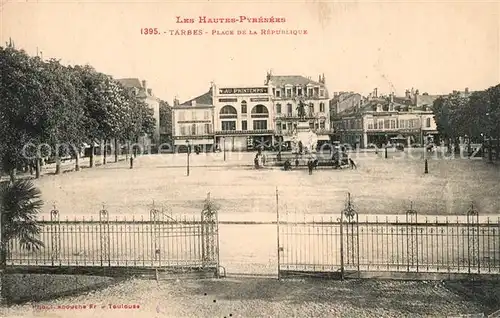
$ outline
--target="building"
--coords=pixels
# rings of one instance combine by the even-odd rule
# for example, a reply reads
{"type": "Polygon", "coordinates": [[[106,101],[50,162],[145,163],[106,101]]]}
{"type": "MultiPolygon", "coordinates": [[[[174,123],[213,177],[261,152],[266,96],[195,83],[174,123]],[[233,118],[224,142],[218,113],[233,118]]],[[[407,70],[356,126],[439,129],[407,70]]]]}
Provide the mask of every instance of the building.
{"type": "Polygon", "coordinates": [[[208,92],[183,103],[179,103],[176,99],[172,108],[172,135],[174,143],[174,151],[184,149],[188,143],[193,146],[200,146],[200,150],[205,151],[209,151],[213,150],[214,142],[214,131],[213,126],[214,112],[213,93],[211,88],[208,92]]]}
{"type": "Polygon", "coordinates": [[[272,104],[272,98],[268,86],[252,87],[219,87],[213,84],[212,89],[213,93],[214,115],[215,143],[220,150],[235,151],[243,151],[255,149],[260,146],[267,148],[274,144],[274,114],[272,104]]]}
{"type": "Polygon", "coordinates": [[[329,101],[330,107],[330,111],[332,115],[342,112],[346,110],[360,105],[363,98],[360,93],[350,92],[333,92],[333,98],[329,101]]]}
{"type": "Polygon", "coordinates": [[[274,111],[274,116],[272,119],[274,123],[275,139],[282,142],[289,143],[300,119],[298,115],[298,106],[302,101],[307,107],[305,120],[309,123],[310,128],[318,135],[318,144],[328,142],[332,133],[330,122],[329,96],[328,91],[325,85],[325,77],[320,75],[318,81],[314,81],[309,78],[302,76],[275,76],[268,72],[265,84],[268,87],[271,98],[270,106],[274,111]]]}
{"type": "Polygon", "coordinates": [[[155,122],[155,130],[153,140],[159,141],[160,133],[160,100],[153,94],[152,89],[147,87],[147,82],[144,80],[141,81],[137,78],[125,78],[121,79],[117,79],[124,87],[135,90],[136,97],[144,101],[153,111],[155,122]]]}
{"type": "Polygon", "coordinates": [[[379,147],[390,142],[391,138],[396,137],[405,138],[407,144],[425,144],[427,140],[433,139],[438,133],[432,110],[432,102],[440,96],[431,96],[427,94],[419,95],[418,90],[414,91],[407,90],[405,97],[395,97],[393,93],[388,96],[378,96],[376,90],[367,98],[362,100],[360,106],[355,106],[338,113],[335,117],[336,139],[343,143],[348,143],[354,146],[367,147],[372,144],[376,145],[379,147]]]}

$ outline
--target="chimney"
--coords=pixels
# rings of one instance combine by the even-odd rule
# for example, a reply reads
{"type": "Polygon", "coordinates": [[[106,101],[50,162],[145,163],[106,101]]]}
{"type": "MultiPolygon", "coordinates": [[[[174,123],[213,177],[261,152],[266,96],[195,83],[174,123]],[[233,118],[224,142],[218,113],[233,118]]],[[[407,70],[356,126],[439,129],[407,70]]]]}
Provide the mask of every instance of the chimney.
{"type": "Polygon", "coordinates": [[[378,97],[378,90],[379,89],[375,88],[373,94],[375,99],[376,98],[378,97]]]}
{"type": "Polygon", "coordinates": [[[179,101],[177,97],[175,97],[174,100],[173,104],[175,105],[173,106],[179,106],[179,101]]]}
{"type": "Polygon", "coordinates": [[[410,91],[407,89],[405,92],[405,96],[406,98],[410,98],[410,91]]]}
{"type": "Polygon", "coordinates": [[[142,80],[142,88],[146,90],[147,88],[146,84],[146,80],[142,80]]]}
{"type": "Polygon", "coordinates": [[[147,90],[148,95],[151,96],[152,96],[152,90],[153,89],[149,88],[147,90]]]}
{"type": "Polygon", "coordinates": [[[469,93],[469,89],[467,86],[465,89],[465,94],[468,94],[469,93]]]}
{"type": "Polygon", "coordinates": [[[394,101],[394,94],[392,91],[390,94],[390,102],[393,103],[394,101]]]}
{"type": "Polygon", "coordinates": [[[196,100],[192,100],[191,102],[191,106],[195,107],[196,105],[196,100]]]}

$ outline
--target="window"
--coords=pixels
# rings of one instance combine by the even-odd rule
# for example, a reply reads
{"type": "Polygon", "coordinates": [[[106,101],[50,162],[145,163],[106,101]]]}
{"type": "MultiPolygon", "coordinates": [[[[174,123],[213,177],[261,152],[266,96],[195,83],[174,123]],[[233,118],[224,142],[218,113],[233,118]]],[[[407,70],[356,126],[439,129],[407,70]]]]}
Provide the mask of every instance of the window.
{"type": "Polygon", "coordinates": [[[277,103],[279,104],[276,104],[276,112],[277,114],[281,114],[281,104],[277,103]]]}
{"type": "Polygon", "coordinates": [[[292,114],[292,104],[288,103],[290,104],[287,104],[287,113],[290,117],[292,114]]]}
{"type": "Polygon", "coordinates": [[[185,136],[183,135],[187,135],[186,133],[186,129],[185,125],[181,125],[180,128],[180,135],[185,136]]]}
{"type": "MultiPolygon", "coordinates": [[[[284,122],[282,125],[282,129],[285,130],[286,130],[287,126],[284,122]]],[[[290,128],[291,130],[291,123],[289,123],[290,128]]]]}
{"type": "Polygon", "coordinates": [[[265,120],[254,120],[253,123],[253,130],[267,130],[267,121],[265,120]]]}
{"type": "Polygon", "coordinates": [[[247,112],[247,103],[246,101],[242,101],[241,104],[241,112],[244,114],[248,113],[247,112]]]}
{"type": "Polygon", "coordinates": [[[196,110],[193,110],[192,113],[192,120],[197,120],[197,114],[196,110]]]}
{"type": "Polygon", "coordinates": [[[209,134],[211,133],[210,128],[210,124],[204,124],[204,132],[205,134],[209,134]]]}
{"type": "Polygon", "coordinates": [[[222,130],[236,130],[236,121],[222,121],[222,130]]]}
{"type": "Polygon", "coordinates": [[[232,114],[236,115],[237,113],[236,109],[232,106],[231,105],[227,105],[225,106],[220,110],[220,114],[232,114]]]}
{"type": "Polygon", "coordinates": [[[241,130],[248,130],[247,125],[247,121],[245,120],[241,122],[241,130]]]}
{"type": "Polygon", "coordinates": [[[311,103],[309,105],[309,112],[311,116],[314,114],[314,105],[315,104],[311,103]]]}
{"type": "Polygon", "coordinates": [[[196,124],[192,124],[191,127],[191,133],[192,135],[196,135],[196,131],[197,133],[196,128],[196,124]]]}
{"type": "Polygon", "coordinates": [[[384,119],[384,127],[385,129],[389,129],[390,127],[390,122],[387,118],[385,121],[384,119]]]}
{"type": "Polygon", "coordinates": [[[383,120],[379,120],[378,123],[378,128],[380,129],[384,129],[384,121],[383,120]]]}
{"type": "Polygon", "coordinates": [[[313,89],[312,88],[308,88],[308,94],[307,92],[308,97],[311,97],[313,94],[313,89]]]}
{"type": "Polygon", "coordinates": [[[320,103],[320,112],[325,112],[325,105],[322,101],[322,103],[320,103]]]}
{"type": "Polygon", "coordinates": [[[396,121],[395,120],[391,120],[390,123],[390,127],[391,129],[395,129],[396,127],[396,121]]]}
{"type": "Polygon", "coordinates": [[[291,88],[287,88],[286,91],[286,97],[289,98],[292,96],[292,90],[291,88]]]}
{"type": "Polygon", "coordinates": [[[322,129],[325,129],[325,121],[321,120],[323,121],[320,121],[320,127],[318,128],[322,129]]]}
{"type": "Polygon", "coordinates": [[[320,89],[319,93],[320,91],[319,95],[320,93],[320,97],[324,97],[324,90],[322,89],[320,89]]]}
{"type": "Polygon", "coordinates": [[[298,96],[302,96],[302,89],[303,88],[299,87],[297,89],[297,94],[298,96]]]}
{"type": "Polygon", "coordinates": [[[209,111],[205,111],[204,114],[204,118],[205,120],[209,120],[210,118],[210,112],[209,111]]]}
{"type": "Polygon", "coordinates": [[[372,121],[369,121],[368,124],[368,128],[369,130],[374,129],[374,126],[372,121]]]}
{"type": "Polygon", "coordinates": [[[399,128],[404,128],[404,120],[399,120],[399,128]]]}
{"type": "Polygon", "coordinates": [[[292,131],[293,127],[292,128],[292,123],[290,122],[287,123],[288,129],[290,131],[292,131]]]}
{"type": "Polygon", "coordinates": [[[281,90],[279,89],[277,89],[275,93],[276,95],[274,96],[278,97],[281,97],[281,90]]]}
{"type": "Polygon", "coordinates": [[[430,118],[426,118],[426,126],[428,129],[431,125],[431,119],[430,118]]]}
{"type": "Polygon", "coordinates": [[[378,125],[377,121],[374,121],[373,129],[378,129],[378,125]]]}
{"type": "Polygon", "coordinates": [[[251,112],[254,114],[268,114],[268,111],[266,106],[260,104],[253,107],[251,112]]]}

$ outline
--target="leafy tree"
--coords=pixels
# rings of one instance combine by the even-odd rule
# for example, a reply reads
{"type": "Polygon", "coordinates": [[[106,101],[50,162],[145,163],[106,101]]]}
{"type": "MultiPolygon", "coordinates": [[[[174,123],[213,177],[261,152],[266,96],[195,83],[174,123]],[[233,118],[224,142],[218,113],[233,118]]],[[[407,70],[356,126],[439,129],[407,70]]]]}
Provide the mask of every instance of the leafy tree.
{"type": "Polygon", "coordinates": [[[161,100],[160,103],[159,111],[160,123],[160,131],[162,131],[166,132],[167,138],[168,139],[172,138],[171,137],[172,131],[172,110],[168,102],[161,100]]]}
{"type": "Polygon", "coordinates": [[[2,81],[0,81],[0,99],[3,101],[0,104],[0,141],[2,170],[10,175],[11,181],[14,181],[17,167],[25,160],[23,149],[24,145],[37,139],[39,132],[37,113],[36,109],[47,100],[42,82],[40,78],[39,60],[30,58],[23,50],[19,51],[12,47],[0,48],[0,69],[2,69],[2,81]]]}
{"type": "Polygon", "coordinates": [[[90,167],[94,166],[95,143],[104,139],[106,133],[103,128],[103,120],[107,115],[106,98],[105,94],[106,86],[106,75],[96,72],[92,67],[87,65],[88,66],[75,66],[74,69],[79,75],[78,75],[83,85],[84,117],[82,124],[84,128],[85,139],[90,145],[90,167]]]}

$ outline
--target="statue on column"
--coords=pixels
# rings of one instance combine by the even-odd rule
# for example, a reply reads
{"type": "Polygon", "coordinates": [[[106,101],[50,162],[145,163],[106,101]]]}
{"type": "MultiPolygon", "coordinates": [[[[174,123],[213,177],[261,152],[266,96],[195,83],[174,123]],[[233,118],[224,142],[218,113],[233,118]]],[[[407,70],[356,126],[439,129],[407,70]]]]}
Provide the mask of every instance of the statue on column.
{"type": "Polygon", "coordinates": [[[306,115],[305,104],[302,100],[299,100],[298,103],[297,109],[298,115],[301,120],[305,119],[306,115]]]}

